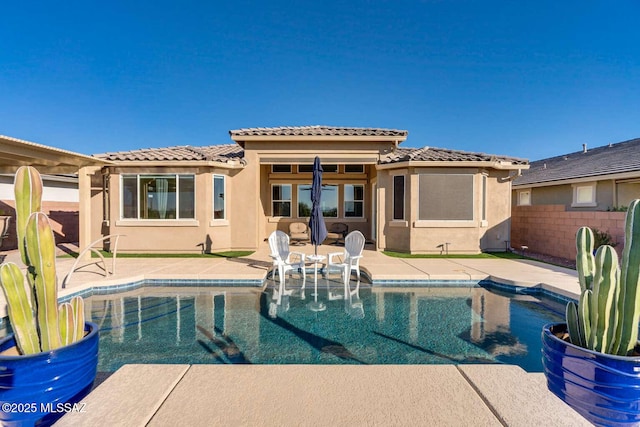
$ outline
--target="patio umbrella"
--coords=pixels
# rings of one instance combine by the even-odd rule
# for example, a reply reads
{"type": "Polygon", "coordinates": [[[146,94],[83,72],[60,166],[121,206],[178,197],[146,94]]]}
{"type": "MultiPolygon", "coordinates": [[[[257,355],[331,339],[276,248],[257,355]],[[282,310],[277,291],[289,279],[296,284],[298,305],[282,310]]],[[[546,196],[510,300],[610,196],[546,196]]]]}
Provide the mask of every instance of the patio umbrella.
{"type": "Polygon", "coordinates": [[[324,241],[327,236],[327,232],[325,223],[322,212],[321,204],[322,182],[322,174],[323,170],[318,156],[316,156],[314,161],[313,170],[313,177],[311,193],[312,208],[309,221],[311,243],[315,245],[315,255],[317,255],[317,247],[324,241]]]}

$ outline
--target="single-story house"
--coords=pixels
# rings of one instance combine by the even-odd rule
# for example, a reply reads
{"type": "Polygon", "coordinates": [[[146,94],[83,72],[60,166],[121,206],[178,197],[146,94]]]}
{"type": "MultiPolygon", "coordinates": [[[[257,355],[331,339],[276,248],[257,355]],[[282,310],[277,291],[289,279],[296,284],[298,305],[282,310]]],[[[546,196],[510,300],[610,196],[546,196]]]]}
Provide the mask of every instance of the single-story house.
{"type": "Polygon", "coordinates": [[[567,211],[603,211],[620,209],[628,205],[633,200],[640,197],[640,138],[589,149],[583,143],[583,150],[531,162],[529,170],[524,170],[521,176],[513,181],[513,202],[515,206],[544,205],[564,205],[567,211]]]}
{"type": "Polygon", "coordinates": [[[312,162],[319,155],[323,166],[323,212],[328,226],[335,222],[347,224],[350,230],[360,230],[377,249],[417,253],[478,253],[482,251],[504,251],[510,241],[511,181],[528,167],[528,161],[516,158],[428,147],[404,148],[399,146],[408,136],[407,130],[318,126],[295,127],[252,128],[229,131],[233,143],[207,146],[186,146],[107,153],[94,156],[110,164],[95,169],[86,177],[90,180],[91,202],[81,211],[91,235],[80,239],[87,243],[109,234],[127,235],[120,240],[118,250],[126,252],[185,252],[239,250],[254,250],[276,229],[287,231],[292,222],[308,222],[312,162]]]}

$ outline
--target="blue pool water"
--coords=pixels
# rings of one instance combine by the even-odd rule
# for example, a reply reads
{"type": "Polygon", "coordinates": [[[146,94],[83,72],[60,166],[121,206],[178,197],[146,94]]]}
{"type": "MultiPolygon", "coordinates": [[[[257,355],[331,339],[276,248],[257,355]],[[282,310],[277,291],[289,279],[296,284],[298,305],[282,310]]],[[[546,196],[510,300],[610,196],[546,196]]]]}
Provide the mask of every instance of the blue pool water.
{"type": "Polygon", "coordinates": [[[477,285],[414,288],[368,287],[352,288],[347,299],[342,298],[343,288],[329,286],[320,288],[318,298],[327,308],[323,311],[313,311],[309,304],[315,300],[309,287],[304,291],[297,290],[278,301],[278,294],[272,289],[221,287],[144,287],[130,292],[107,295],[94,295],[85,299],[93,321],[101,327],[99,371],[114,371],[126,363],[167,363],[344,364],[412,364],[501,363],[516,364],[531,372],[542,372],[540,330],[545,323],[563,321],[564,303],[548,297],[512,294],[477,285]]]}

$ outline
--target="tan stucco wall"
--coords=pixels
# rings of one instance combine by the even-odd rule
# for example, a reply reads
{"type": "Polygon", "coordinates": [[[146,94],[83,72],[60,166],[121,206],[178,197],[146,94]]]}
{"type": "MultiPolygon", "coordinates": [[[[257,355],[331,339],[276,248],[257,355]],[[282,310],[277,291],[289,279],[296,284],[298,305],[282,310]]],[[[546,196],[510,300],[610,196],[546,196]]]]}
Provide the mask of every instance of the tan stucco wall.
{"type": "Polygon", "coordinates": [[[510,232],[510,184],[507,179],[508,171],[472,168],[405,168],[378,170],[378,180],[380,187],[381,204],[384,197],[384,218],[379,225],[381,234],[386,236],[378,242],[381,249],[414,253],[440,253],[445,251],[448,245],[448,253],[478,253],[482,251],[505,251],[510,232]],[[460,223],[452,221],[435,221],[429,222],[419,221],[419,174],[473,174],[474,190],[473,220],[460,223]],[[396,174],[405,174],[405,221],[392,221],[392,177],[396,174]],[[482,174],[487,175],[487,217],[486,222],[481,221],[482,197],[482,174]]]}
{"type": "MultiPolygon", "coordinates": [[[[121,234],[125,236],[120,239],[118,250],[123,252],[176,253],[216,252],[234,249],[255,249],[255,237],[257,225],[255,204],[257,197],[253,192],[243,192],[241,188],[255,188],[257,184],[251,180],[256,178],[249,170],[240,175],[239,170],[231,169],[201,168],[192,169],[186,168],[119,168],[112,171],[110,182],[110,224],[101,231],[105,234],[121,234]],[[176,221],[172,220],[121,220],[120,215],[120,177],[121,173],[195,173],[195,220],[176,221]],[[225,175],[227,200],[225,220],[212,221],[212,178],[213,174],[225,175]],[[228,197],[237,192],[242,192],[243,197],[228,197]]],[[[98,200],[92,200],[94,209],[98,206],[98,200]]]]}
{"type": "MultiPolygon", "coordinates": [[[[271,173],[271,165],[262,165],[260,174],[262,185],[261,192],[262,202],[260,206],[264,209],[261,213],[264,218],[263,238],[267,238],[269,234],[277,229],[288,232],[291,222],[301,222],[308,223],[309,217],[298,217],[298,185],[310,185],[312,181],[312,173],[298,173],[297,165],[293,165],[292,173],[271,173]],[[291,217],[272,217],[272,200],[271,189],[273,184],[291,184],[292,190],[291,217]]],[[[344,165],[338,165],[338,173],[323,173],[323,185],[337,185],[338,217],[324,217],[328,229],[334,223],[344,223],[349,226],[349,231],[358,230],[368,237],[371,233],[371,185],[369,176],[373,170],[373,165],[364,165],[364,173],[344,173],[344,165]],[[344,217],[344,184],[356,184],[364,186],[364,197],[363,218],[344,217]]]]}
{"type": "Polygon", "coordinates": [[[119,166],[110,168],[108,221],[103,223],[101,177],[99,172],[93,177],[91,202],[92,218],[91,231],[93,240],[108,234],[124,234],[118,249],[123,252],[176,253],[218,252],[228,250],[254,250],[276,229],[288,232],[291,222],[309,222],[307,217],[298,217],[297,185],[312,184],[311,172],[298,173],[297,164],[311,164],[317,154],[324,164],[338,164],[338,173],[324,172],[323,183],[338,186],[338,217],[325,219],[329,229],[333,222],[347,223],[349,231],[360,230],[367,239],[372,239],[372,226],[377,221],[377,248],[414,253],[441,253],[444,249],[443,244],[448,243],[448,253],[473,253],[505,250],[510,232],[509,220],[511,207],[509,170],[461,166],[456,168],[439,166],[429,167],[401,164],[391,168],[378,166],[379,158],[394,146],[394,142],[321,141],[283,142],[246,141],[243,165],[172,167],[119,166]],[[194,220],[124,220],[120,218],[120,178],[122,173],[135,174],[174,173],[195,174],[196,207],[194,220]],[[425,222],[418,219],[419,177],[421,173],[454,174],[471,174],[474,180],[473,219],[461,225],[450,221],[425,222]],[[292,185],[291,217],[272,217],[271,185],[276,183],[292,185]],[[344,216],[344,184],[359,184],[364,186],[363,218],[353,218],[344,216]],[[226,220],[212,221],[212,174],[226,175],[226,220]],[[405,174],[405,221],[392,221],[392,177],[396,174],[405,174]],[[482,222],[482,175],[487,175],[487,219],[482,222]],[[272,173],[271,164],[292,164],[292,173],[272,173]],[[364,173],[345,173],[344,164],[364,164],[364,173]],[[374,182],[377,186],[378,204],[374,213],[372,193],[374,182]]]}

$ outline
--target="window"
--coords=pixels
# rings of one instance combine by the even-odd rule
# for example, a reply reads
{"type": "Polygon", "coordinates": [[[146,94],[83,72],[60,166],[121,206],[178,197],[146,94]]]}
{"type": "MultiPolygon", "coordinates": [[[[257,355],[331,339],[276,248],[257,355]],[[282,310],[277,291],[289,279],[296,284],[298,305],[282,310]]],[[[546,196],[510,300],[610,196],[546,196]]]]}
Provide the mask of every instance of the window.
{"type": "Polygon", "coordinates": [[[597,206],[596,199],[596,183],[586,183],[584,184],[573,184],[573,198],[572,207],[593,207],[597,206]]]}
{"type": "Polygon", "coordinates": [[[225,175],[213,175],[213,219],[226,219],[225,200],[225,175]]]}
{"type": "Polygon", "coordinates": [[[364,173],[364,165],[351,165],[347,164],[346,166],[345,164],[345,173],[364,173]]]}
{"type": "Polygon", "coordinates": [[[312,207],[311,196],[311,185],[297,185],[298,193],[298,217],[310,217],[312,207]]]}
{"type": "MultiPolygon", "coordinates": [[[[321,165],[324,173],[337,173],[338,171],[338,165],[336,164],[324,164],[322,165],[321,165]]],[[[313,165],[311,164],[300,164],[302,165],[298,165],[298,172],[301,173],[311,173],[313,170],[313,165]]]]}
{"type": "Polygon", "coordinates": [[[272,216],[277,217],[291,217],[291,184],[274,184],[272,187],[272,216]]]}
{"type": "Polygon", "coordinates": [[[364,210],[364,186],[360,185],[344,184],[344,217],[355,217],[362,218],[364,210]]]}
{"type": "Polygon", "coordinates": [[[487,221],[487,177],[486,175],[482,175],[482,205],[481,220],[483,221],[487,221]]]}
{"type": "Polygon", "coordinates": [[[405,206],[404,196],[405,188],[405,177],[402,175],[393,176],[393,220],[404,220],[405,216],[404,212],[405,206]]]}
{"type": "Polygon", "coordinates": [[[519,190],[517,194],[518,197],[517,202],[518,206],[527,206],[531,205],[531,190],[519,190]]]}
{"type": "MultiPolygon", "coordinates": [[[[338,187],[335,185],[323,185],[322,190],[321,205],[324,218],[325,217],[338,217],[338,187]]],[[[311,184],[306,184],[304,185],[298,185],[298,217],[310,217],[312,207],[311,196],[311,184]]]]}
{"type": "Polygon", "coordinates": [[[276,164],[272,165],[272,173],[290,173],[292,172],[292,168],[291,165],[279,165],[276,164]]]}
{"type": "Polygon", "coordinates": [[[195,175],[156,174],[158,175],[122,175],[122,182],[121,214],[123,219],[195,219],[195,175]]]}
{"type": "Polygon", "coordinates": [[[474,205],[473,200],[474,188],[473,184],[474,176],[471,174],[423,174],[419,176],[419,197],[418,216],[419,220],[469,221],[474,219],[473,211],[474,205]]]}

